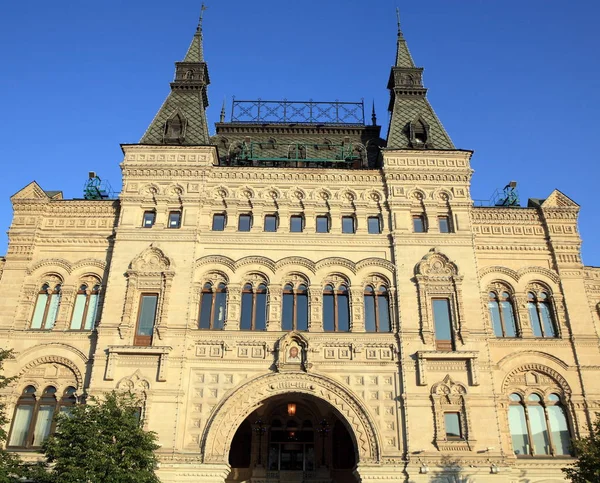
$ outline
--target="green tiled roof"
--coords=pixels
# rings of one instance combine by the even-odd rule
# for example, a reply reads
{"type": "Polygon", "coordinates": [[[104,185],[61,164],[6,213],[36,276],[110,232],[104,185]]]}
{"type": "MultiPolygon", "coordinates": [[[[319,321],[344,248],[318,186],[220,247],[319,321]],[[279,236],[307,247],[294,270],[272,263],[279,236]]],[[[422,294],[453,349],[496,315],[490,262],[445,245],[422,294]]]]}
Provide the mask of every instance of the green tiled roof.
{"type": "Polygon", "coordinates": [[[178,113],[187,121],[185,133],[185,138],[182,144],[187,145],[200,145],[209,143],[209,138],[206,117],[203,105],[203,99],[201,91],[184,91],[172,90],[156,115],[140,142],[142,144],[164,144],[164,139],[165,125],[168,120],[178,113]]]}
{"type": "Polygon", "coordinates": [[[198,29],[192,40],[185,57],[183,62],[204,62],[203,51],[203,43],[202,30],[198,29]]]}
{"type": "Polygon", "coordinates": [[[409,51],[408,46],[401,32],[399,32],[398,37],[397,49],[396,62],[396,67],[405,67],[414,68],[415,64],[409,51]]]}
{"type": "Polygon", "coordinates": [[[398,31],[396,64],[393,68],[388,87],[391,91],[391,100],[390,107],[391,113],[390,126],[388,131],[387,148],[412,148],[410,136],[410,123],[421,120],[428,126],[427,141],[422,147],[428,149],[454,149],[454,145],[426,97],[426,90],[422,83],[422,69],[416,67],[404,37],[399,27],[398,31]]]}
{"type": "Polygon", "coordinates": [[[410,148],[410,141],[408,129],[409,123],[419,118],[423,119],[429,126],[429,141],[434,149],[454,149],[454,145],[439,119],[425,96],[405,97],[401,96],[397,96],[394,103],[388,136],[387,146],[390,148],[410,148]]]}
{"type": "Polygon", "coordinates": [[[192,40],[183,62],[176,63],[176,70],[175,79],[171,84],[171,91],[140,141],[141,144],[166,144],[203,145],[209,143],[209,136],[205,108],[209,104],[205,93],[209,82],[208,71],[203,59],[202,32],[199,27],[192,40]],[[184,121],[185,127],[181,137],[174,140],[165,140],[166,122],[178,115],[184,121]]]}

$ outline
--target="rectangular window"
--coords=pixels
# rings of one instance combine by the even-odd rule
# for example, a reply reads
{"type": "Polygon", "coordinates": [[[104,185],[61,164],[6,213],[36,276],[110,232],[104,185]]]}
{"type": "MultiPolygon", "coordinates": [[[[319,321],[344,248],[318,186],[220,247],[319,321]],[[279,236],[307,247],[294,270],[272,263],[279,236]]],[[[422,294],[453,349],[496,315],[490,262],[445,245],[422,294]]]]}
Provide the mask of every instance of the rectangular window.
{"type": "Polygon", "coordinates": [[[316,232],[319,233],[328,233],[329,231],[329,217],[326,215],[321,215],[316,217],[316,232]]]}
{"type": "Polygon", "coordinates": [[[266,215],[264,219],[264,231],[267,232],[276,232],[278,227],[278,220],[277,215],[272,214],[270,215],[266,215]]]}
{"type": "Polygon", "coordinates": [[[181,224],[181,211],[171,211],[173,212],[169,212],[168,224],[168,228],[180,228],[181,224]]]}
{"type": "Polygon", "coordinates": [[[514,454],[518,456],[529,455],[530,451],[527,424],[524,407],[521,405],[511,405],[509,408],[509,423],[514,454]]]}
{"type": "Polygon", "coordinates": [[[379,216],[371,216],[373,217],[368,217],[368,233],[371,234],[380,234],[382,230],[381,229],[381,220],[379,216]]]}
{"type": "Polygon", "coordinates": [[[555,449],[555,453],[559,455],[570,455],[570,450],[571,440],[566,417],[564,410],[561,406],[548,406],[547,408],[549,421],[552,432],[551,433],[552,441],[555,449]]]}
{"type": "Polygon", "coordinates": [[[46,312],[46,308],[48,303],[48,294],[44,293],[39,293],[38,297],[34,311],[31,327],[33,329],[42,329],[42,325],[44,321],[44,316],[46,312]]]}
{"type": "Polygon", "coordinates": [[[222,231],[225,229],[226,219],[225,214],[221,213],[218,213],[213,215],[212,229],[214,231],[222,231]]]}
{"type": "Polygon", "coordinates": [[[7,446],[12,446],[21,447],[26,445],[30,426],[34,410],[34,405],[19,405],[13,419],[13,424],[9,441],[7,446]]]}
{"type": "Polygon", "coordinates": [[[355,218],[352,216],[343,216],[342,219],[342,233],[348,234],[352,234],[355,233],[355,218]]]}
{"type": "Polygon", "coordinates": [[[414,216],[413,217],[413,228],[415,233],[421,233],[425,232],[425,225],[424,216],[420,215],[416,215],[414,216]]]}
{"type": "Polygon", "coordinates": [[[298,232],[302,232],[304,227],[304,220],[303,216],[299,215],[293,215],[290,219],[290,232],[296,233],[298,232]]]}
{"type": "Polygon", "coordinates": [[[456,412],[445,412],[444,415],[445,425],[446,439],[451,440],[458,440],[463,439],[461,428],[460,417],[460,413],[456,412]]]}
{"type": "Polygon", "coordinates": [[[153,211],[145,211],[143,217],[143,225],[141,225],[145,228],[150,228],[154,225],[155,221],[156,213],[153,211]]]}
{"type": "Polygon", "coordinates": [[[241,214],[240,216],[239,214],[238,225],[238,231],[247,232],[249,232],[251,228],[252,224],[252,215],[248,214],[241,214]]]}
{"type": "Polygon", "coordinates": [[[84,293],[79,293],[76,297],[75,304],[71,321],[70,330],[80,330],[82,324],[86,306],[87,299],[87,295],[84,293]]]}
{"type": "Polygon", "coordinates": [[[141,294],[135,337],[134,338],[134,345],[139,346],[150,346],[152,341],[153,331],[155,323],[156,313],[158,298],[158,294],[141,294]]]}
{"type": "Polygon", "coordinates": [[[433,299],[432,303],[436,343],[436,349],[441,350],[450,351],[454,350],[453,345],[452,327],[450,307],[450,301],[446,298],[441,299],[433,299]]]}
{"type": "Polygon", "coordinates": [[[41,405],[38,410],[34,429],[32,447],[40,447],[49,436],[52,425],[55,407],[54,405],[41,405]]]}
{"type": "Polygon", "coordinates": [[[449,217],[447,216],[440,216],[438,219],[439,225],[439,229],[440,233],[450,233],[450,224],[449,217]]]}

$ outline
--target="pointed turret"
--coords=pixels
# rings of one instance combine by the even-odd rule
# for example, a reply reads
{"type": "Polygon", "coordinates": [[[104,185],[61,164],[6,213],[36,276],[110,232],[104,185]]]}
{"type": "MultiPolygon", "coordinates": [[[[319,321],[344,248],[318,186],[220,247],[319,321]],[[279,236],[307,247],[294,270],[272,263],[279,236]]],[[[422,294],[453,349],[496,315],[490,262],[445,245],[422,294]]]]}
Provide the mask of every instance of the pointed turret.
{"type": "Polygon", "coordinates": [[[198,26],[186,55],[183,61],[175,63],[176,68],[174,81],[170,84],[171,91],[142,138],[140,144],[161,144],[201,145],[209,144],[209,136],[205,110],[208,106],[207,87],[210,82],[207,65],[204,60],[203,47],[202,21],[205,8],[203,4],[198,26]]]}
{"type": "Polygon", "coordinates": [[[387,148],[438,149],[454,149],[453,143],[433,110],[426,97],[427,89],[425,89],[422,82],[423,68],[416,67],[401,29],[400,20],[398,12],[398,26],[396,63],[392,69],[388,85],[390,92],[390,100],[389,109],[391,113],[391,117],[387,143],[387,148]]]}

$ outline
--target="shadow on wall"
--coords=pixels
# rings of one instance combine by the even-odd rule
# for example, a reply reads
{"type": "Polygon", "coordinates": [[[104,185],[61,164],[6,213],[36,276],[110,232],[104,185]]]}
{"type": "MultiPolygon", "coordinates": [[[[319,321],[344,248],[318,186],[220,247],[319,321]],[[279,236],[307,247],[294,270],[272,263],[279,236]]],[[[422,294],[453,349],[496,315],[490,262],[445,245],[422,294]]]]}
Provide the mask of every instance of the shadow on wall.
{"type": "Polygon", "coordinates": [[[460,463],[460,460],[447,456],[443,456],[437,469],[431,473],[430,482],[433,483],[475,483],[468,471],[468,468],[464,468],[460,463]]]}

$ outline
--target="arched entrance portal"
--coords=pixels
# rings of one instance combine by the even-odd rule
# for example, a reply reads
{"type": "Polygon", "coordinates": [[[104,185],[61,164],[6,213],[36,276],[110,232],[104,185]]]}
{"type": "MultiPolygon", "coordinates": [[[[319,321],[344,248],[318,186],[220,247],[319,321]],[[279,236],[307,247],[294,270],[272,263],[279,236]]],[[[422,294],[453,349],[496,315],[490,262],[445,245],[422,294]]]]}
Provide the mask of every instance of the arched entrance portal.
{"type": "Polygon", "coordinates": [[[235,483],[259,481],[265,482],[355,483],[353,472],[357,462],[355,443],[343,420],[338,417],[335,410],[329,403],[309,395],[292,394],[273,397],[267,400],[247,417],[237,430],[232,441],[229,454],[229,463],[232,469],[227,482],[235,483]]]}
{"type": "MultiPolygon", "coordinates": [[[[303,468],[310,467],[310,458],[314,459],[315,472],[302,473],[296,476],[296,481],[308,481],[307,477],[317,477],[321,466],[328,470],[328,476],[315,482],[331,482],[336,476],[335,471],[352,472],[341,467],[353,460],[360,467],[367,465],[378,465],[380,458],[380,445],[373,418],[359,399],[350,391],[338,382],[321,375],[302,372],[284,372],[266,374],[246,382],[224,398],[214,409],[205,427],[200,448],[204,465],[229,466],[230,453],[236,466],[248,463],[254,472],[259,459],[258,449],[260,448],[261,467],[266,473],[271,455],[277,449],[277,467],[280,472],[284,460],[284,467],[302,464],[303,468]],[[297,441],[285,441],[291,430],[287,405],[295,403],[297,415],[306,415],[291,421],[302,434],[297,441]],[[349,444],[339,447],[347,453],[354,453],[354,460],[349,455],[342,455],[337,448],[333,451],[332,443],[334,434],[349,444]],[[236,439],[234,450],[250,440],[250,461],[239,451],[230,452],[236,439]],[[279,414],[280,433],[275,434],[271,427],[276,414],[279,414]],[[321,462],[323,446],[326,452],[323,466],[321,462]],[[323,437],[327,440],[324,445],[320,441],[323,437]],[[324,428],[321,423],[324,419],[327,424],[324,428]],[[306,421],[310,421],[312,429],[307,426],[306,421]],[[280,446],[290,443],[298,446],[280,446]],[[258,433],[262,443],[258,445],[258,433]],[[279,447],[270,447],[271,442],[279,447]]],[[[228,481],[243,481],[232,472],[228,481]]],[[[285,480],[278,479],[265,480],[266,474],[260,480],[274,482],[285,480]]],[[[356,480],[346,478],[338,480],[351,482],[356,480]]]]}

